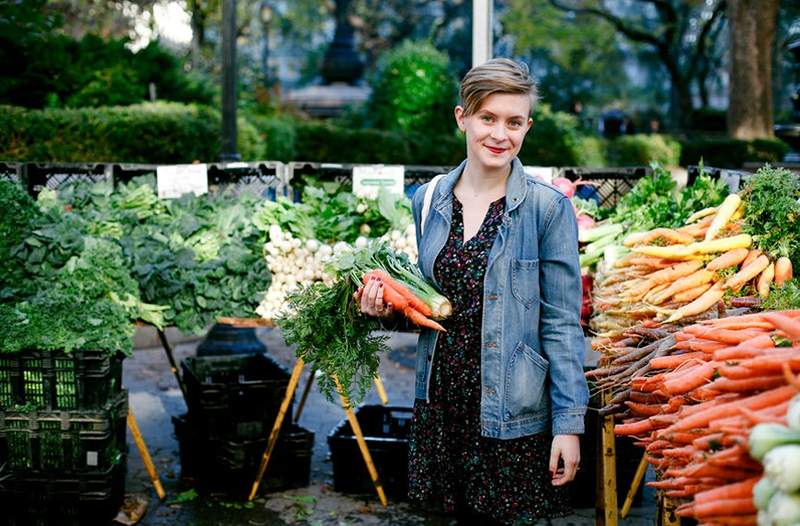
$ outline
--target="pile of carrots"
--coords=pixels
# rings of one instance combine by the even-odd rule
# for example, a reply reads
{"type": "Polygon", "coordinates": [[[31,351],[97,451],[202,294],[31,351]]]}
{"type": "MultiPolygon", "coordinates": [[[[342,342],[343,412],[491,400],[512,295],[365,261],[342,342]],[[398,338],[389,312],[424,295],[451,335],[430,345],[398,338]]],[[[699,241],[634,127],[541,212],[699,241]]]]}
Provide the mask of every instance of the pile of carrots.
{"type": "Polygon", "coordinates": [[[750,292],[754,300],[768,296],[772,283],[779,287],[793,277],[790,259],[782,257],[774,261],[757,249],[752,247],[752,238],[747,234],[741,234],[743,206],[737,194],[731,194],[720,206],[700,211],[689,218],[690,224],[677,229],[657,228],[648,232],[631,234],[623,242],[632,252],[618,260],[614,266],[596,279],[593,293],[596,314],[591,323],[592,329],[602,337],[616,338],[628,328],[644,320],[654,320],[672,323],[703,314],[716,306],[729,290],[740,295],[744,291],[750,292]]]}
{"type": "Polygon", "coordinates": [[[630,378],[627,389],[617,391],[612,410],[624,419],[615,428],[615,434],[636,437],[638,444],[645,448],[647,461],[655,467],[660,480],[649,484],[664,491],[667,496],[687,500],[677,511],[680,516],[693,517],[704,525],[756,525],[756,513],[751,492],[762,473],[762,466],[748,455],[747,434],[755,424],[768,422],[785,423],[789,400],[798,393],[798,380],[794,375],[800,372],[800,310],[749,314],[704,321],[682,328],[663,338],[655,348],[660,351],[648,359],[646,372],[630,378]]]}
{"type": "Polygon", "coordinates": [[[373,278],[379,279],[383,285],[383,301],[386,305],[391,304],[394,311],[402,315],[415,324],[421,327],[426,327],[437,331],[446,332],[442,326],[429,318],[433,313],[432,307],[413,293],[408,287],[396,280],[383,270],[376,269],[364,274],[362,280],[365,285],[373,278]]]}

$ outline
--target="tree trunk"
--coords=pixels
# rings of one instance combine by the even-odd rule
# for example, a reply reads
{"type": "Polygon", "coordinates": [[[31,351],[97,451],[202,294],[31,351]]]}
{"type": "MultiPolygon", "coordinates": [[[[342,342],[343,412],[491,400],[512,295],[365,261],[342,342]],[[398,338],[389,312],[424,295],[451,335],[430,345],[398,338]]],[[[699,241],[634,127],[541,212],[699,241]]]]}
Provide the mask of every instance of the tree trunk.
{"type": "Polygon", "coordinates": [[[729,105],[727,116],[729,135],[734,138],[748,140],[773,137],[772,60],[773,41],[775,37],[777,12],[780,0],[728,0],[728,14],[730,33],[730,62],[729,105]]]}

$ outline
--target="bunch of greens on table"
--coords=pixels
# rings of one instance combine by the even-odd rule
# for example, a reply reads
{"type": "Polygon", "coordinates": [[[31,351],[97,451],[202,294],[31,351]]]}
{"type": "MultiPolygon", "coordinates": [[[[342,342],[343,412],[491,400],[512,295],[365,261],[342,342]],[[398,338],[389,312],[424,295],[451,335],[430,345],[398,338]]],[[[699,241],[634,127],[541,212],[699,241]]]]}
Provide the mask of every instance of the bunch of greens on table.
{"type": "Polygon", "coordinates": [[[73,185],[58,194],[58,202],[75,210],[88,224],[91,232],[114,241],[121,247],[126,266],[131,272],[145,301],[170,307],[163,314],[166,325],[174,325],[186,333],[199,333],[218,316],[250,317],[259,303],[263,292],[269,285],[269,274],[262,252],[265,235],[255,224],[254,215],[263,200],[248,194],[234,195],[230,193],[196,196],[189,194],[174,200],[159,200],[156,195],[154,178],[146,175],[114,189],[107,183],[73,185]]]}
{"type": "Polygon", "coordinates": [[[3,331],[0,344],[0,352],[16,352],[26,348],[44,350],[64,350],[68,352],[79,348],[129,352],[131,348],[132,320],[147,319],[158,326],[163,323],[161,307],[144,303],[140,299],[138,287],[125,265],[121,249],[112,242],[91,236],[86,221],[77,215],[52,204],[40,208],[16,183],[0,182],[0,207],[14,212],[0,218],[0,258],[6,268],[0,276],[0,325],[3,331]]]}
{"type": "Polygon", "coordinates": [[[793,268],[797,269],[800,264],[800,177],[783,168],[776,168],[766,165],[747,181],[740,195],[745,205],[745,217],[744,231],[752,236],[756,247],[773,258],[788,257],[792,262],[793,268]]]}
{"type": "Polygon", "coordinates": [[[297,238],[306,240],[311,239],[329,243],[343,241],[352,244],[359,236],[378,237],[390,229],[403,230],[412,220],[410,201],[406,198],[397,196],[385,191],[380,191],[377,198],[358,197],[348,190],[345,185],[337,182],[322,182],[308,178],[304,180],[301,202],[295,203],[283,197],[274,202],[264,202],[256,213],[255,220],[261,230],[267,231],[270,225],[277,225],[297,238]]]}

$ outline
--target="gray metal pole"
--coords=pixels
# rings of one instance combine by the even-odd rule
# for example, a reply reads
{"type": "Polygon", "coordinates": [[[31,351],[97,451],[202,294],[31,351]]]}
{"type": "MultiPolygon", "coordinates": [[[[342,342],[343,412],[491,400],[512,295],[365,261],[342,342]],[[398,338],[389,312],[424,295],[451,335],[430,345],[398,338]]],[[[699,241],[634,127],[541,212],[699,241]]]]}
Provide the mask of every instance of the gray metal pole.
{"type": "Polygon", "coordinates": [[[242,159],[237,150],[237,125],[236,121],[237,89],[236,54],[236,0],[223,0],[222,5],[222,127],[222,150],[220,156],[221,161],[238,161],[242,159]]]}

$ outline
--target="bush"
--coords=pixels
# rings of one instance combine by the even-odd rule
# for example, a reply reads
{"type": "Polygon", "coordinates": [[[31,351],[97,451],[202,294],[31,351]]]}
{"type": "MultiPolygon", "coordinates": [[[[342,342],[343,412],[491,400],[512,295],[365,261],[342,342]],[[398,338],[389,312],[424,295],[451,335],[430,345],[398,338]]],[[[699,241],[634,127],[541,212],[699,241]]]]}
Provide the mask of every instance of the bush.
{"type": "Polygon", "coordinates": [[[181,60],[155,41],[136,53],[127,49],[127,39],[106,39],[90,34],[79,40],[61,34],[43,33],[30,37],[24,47],[6,40],[0,26],[0,63],[9,67],[0,68],[0,103],[36,108],[129,105],[149,100],[149,87],[151,83],[155,86],[157,99],[210,105],[214,95],[213,85],[196,74],[184,73],[181,60]]]}
{"type": "Polygon", "coordinates": [[[617,137],[609,142],[607,148],[607,159],[610,166],[645,166],[655,161],[664,166],[675,166],[679,164],[680,160],[681,146],[679,142],[668,136],[660,135],[649,135],[640,134],[617,137]]]}
{"type": "Polygon", "coordinates": [[[535,108],[533,116],[533,125],[524,142],[519,157],[525,165],[552,166],[578,166],[584,164],[584,153],[581,149],[582,137],[578,128],[578,121],[574,116],[561,112],[552,112],[548,105],[541,104],[535,108]]]}
{"type": "Polygon", "coordinates": [[[778,139],[760,139],[752,141],[748,141],[725,138],[690,138],[682,140],[681,166],[697,165],[702,159],[706,166],[721,168],[741,168],[746,162],[771,163],[781,162],[789,147],[782,141],[778,139]]]}
{"type": "Polygon", "coordinates": [[[455,126],[451,117],[457,94],[457,85],[446,54],[438,51],[431,44],[406,41],[398,48],[383,55],[370,79],[372,94],[368,105],[370,118],[374,127],[382,129],[409,132],[423,132],[435,134],[446,134],[452,132],[455,126]]]}
{"type": "Polygon", "coordinates": [[[254,125],[257,130],[261,146],[259,156],[260,159],[272,160],[287,162],[294,160],[295,154],[295,145],[297,135],[294,122],[288,119],[277,117],[268,117],[257,115],[252,115],[247,118],[254,125]]]}
{"type": "MultiPolygon", "coordinates": [[[[218,160],[220,151],[221,117],[217,111],[205,106],[170,103],[146,103],[132,106],[83,109],[62,109],[28,110],[6,106],[0,107],[0,159],[27,161],[73,162],[98,162],[109,161],[151,163],[182,163],[196,160],[210,162],[218,160]]],[[[253,159],[259,156],[261,148],[257,129],[240,118],[239,123],[239,149],[244,159],[253,159]]]]}

